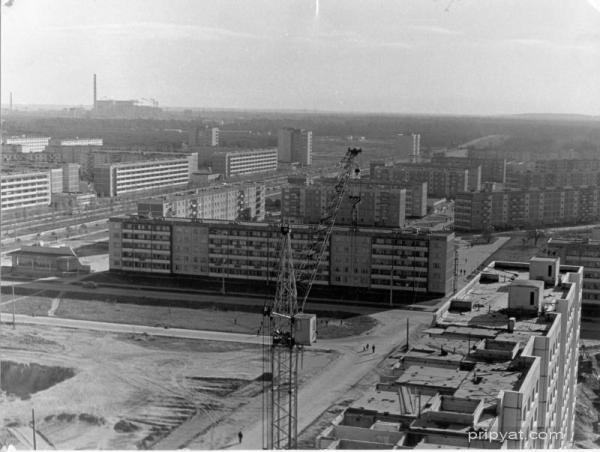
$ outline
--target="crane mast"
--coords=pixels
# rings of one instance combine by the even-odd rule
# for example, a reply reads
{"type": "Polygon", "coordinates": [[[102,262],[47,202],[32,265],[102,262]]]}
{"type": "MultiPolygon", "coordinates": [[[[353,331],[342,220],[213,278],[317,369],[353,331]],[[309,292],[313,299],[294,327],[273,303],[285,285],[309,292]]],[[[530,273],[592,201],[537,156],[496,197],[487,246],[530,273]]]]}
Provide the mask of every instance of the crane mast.
{"type": "Polygon", "coordinates": [[[349,148],[341,162],[334,189],[320,223],[314,227],[309,235],[309,243],[304,246],[305,252],[297,251],[300,259],[297,273],[295,268],[290,226],[284,223],[280,227],[278,274],[275,298],[271,306],[264,309],[266,330],[264,335],[271,338],[270,342],[265,342],[263,348],[263,364],[270,369],[271,379],[270,384],[266,383],[263,413],[263,448],[270,449],[298,449],[298,370],[299,352],[306,346],[310,346],[316,339],[316,315],[303,313],[305,304],[319,269],[319,265],[324,255],[346,188],[354,170],[358,173],[355,160],[361,149],[349,148]]]}

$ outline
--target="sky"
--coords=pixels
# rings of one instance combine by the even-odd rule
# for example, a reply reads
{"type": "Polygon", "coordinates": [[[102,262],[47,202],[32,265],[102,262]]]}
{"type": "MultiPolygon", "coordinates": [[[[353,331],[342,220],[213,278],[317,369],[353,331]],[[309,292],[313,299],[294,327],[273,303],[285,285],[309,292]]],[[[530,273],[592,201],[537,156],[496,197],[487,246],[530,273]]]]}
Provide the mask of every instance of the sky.
{"type": "Polygon", "coordinates": [[[351,112],[459,114],[567,113],[600,115],[600,0],[45,0],[1,0],[1,104],[6,105],[11,91],[15,104],[91,105],[92,101],[92,74],[98,74],[98,99],[156,99],[161,106],[174,107],[313,110],[351,112]]]}

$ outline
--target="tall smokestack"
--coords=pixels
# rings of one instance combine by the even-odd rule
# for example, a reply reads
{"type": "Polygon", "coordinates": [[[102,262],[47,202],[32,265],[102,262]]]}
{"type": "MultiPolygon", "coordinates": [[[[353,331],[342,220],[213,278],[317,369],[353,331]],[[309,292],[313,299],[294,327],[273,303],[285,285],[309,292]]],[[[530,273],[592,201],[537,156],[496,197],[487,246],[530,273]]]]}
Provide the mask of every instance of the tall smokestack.
{"type": "Polygon", "coordinates": [[[97,99],[97,89],[96,74],[94,74],[93,77],[93,108],[96,109],[97,99]]]}
{"type": "Polygon", "coordinates": [[[12,111],[13,107],[13,96],[11,91],[10,93],[9,106],[9,110],[12,111]]]}

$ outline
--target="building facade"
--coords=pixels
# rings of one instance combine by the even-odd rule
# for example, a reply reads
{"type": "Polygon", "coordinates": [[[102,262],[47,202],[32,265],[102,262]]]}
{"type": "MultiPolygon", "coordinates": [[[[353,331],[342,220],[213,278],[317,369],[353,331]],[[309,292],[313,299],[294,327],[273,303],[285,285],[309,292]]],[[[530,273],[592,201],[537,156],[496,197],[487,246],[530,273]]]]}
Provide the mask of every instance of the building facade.
{"type": "MultiPolygon", "coordinates": [[[[431,157],[431,163],[437,165],[444,166],[474,168],[481,167],[479,184],[490,182],[505,183],[507,175],[507,163],[506,159],[485,159],[458,157],[447,156],[443,153],[435,154],[431,157]]],[[[470,186],[474,187],[475,186],[472,181],[470,186]]],[[[472,178],[476,177],[470,174],[471,179],[472,178]]]]}
{"type": "Polygon", "coordinates": [[[582,266],[584,270],[583,288],[582,303],[588,307],[596,309],[600,308],[600,240],[596,239],[573,239],[556,237],[558,238],[550,238],[547,243],[547,253],[549,257],[559,257],[561,261],[568,265],[582,266]]]}
{"type": "Polygon", "coordinates": [[[36,277],[55,276],[69,276],[83,274],[89,274],[91,270],[90,265],[85,265],[80,262],[76,254],[71,247],[28,246],[7,254],[12,258],[11,274],[22,276],[36,277]]]}
{"type": "Polygon", "coordinates": [[[499,229],[512,229],[518,227],[536,227],[556,225],[594,222],[600,219],[600,186],[573,188],[551,188],[543,189],[486,191],[461,193],[456,196],[455,213],[455,229],[462,231],[479,231],[492,227],[499,229]]]}
{"type": "Polygon", "coordinates": [[[527,449],[547,449],[572,448],[575,430],[577,379],[583,269],[576,266],[560,265],[560,259],[532,258],[529,263],[495,262],[490,264],[466,286],[444,303],[433,316],[432,323],[408,349],[392,360],[375,387],[342,413],[317,438],[316,447],[320,449],[527,449]]]}
{"type": "MultiPolygon", "coordinates": [[[[354,225],[363,226],[404,227],[406,218],[406,189],[388,185],[381,185],[352,181],[349,185],[343,198],[336,217],[336,224],[343,225],[354,225]]],[[[333,183],[322,182],[309,185],[292,185],[282,188],[281,205],[282,218],[295,223],[319,223],[327,211],[328,206],[335,194],[333,183]]]]}
{"type": "Polygon", "coordinates": [[[103,138],[73,138],[71,139],[51,139],[49,143],[52,146],[103,146],[103,138]]]}
{"type": "Polygon", "coordinates": [[[312,164],[312,131],[301,129],[287,128],[279,129],[278,136],[278,155],[279,161],[288,163],[297,162],[304,167],[312,164]]]}
{"type": "Polygon", "coordinates": [[[398,155],[402,158],[410,157],[412,163],[418,163],[420,158],[420,142],[421,136],[418,134],[411,133],[409,134],[401,134],[397,135],[396,139],[398,144],[398,155]]]}
{"type": "Polygon", "coordinates": [[[99,196],[110,197],[153,189],[189,184],[190,175],[197,163],[191,156],[187,157],[144,161],[128,163],[102,164],[94,167],[94,186],[99,196]]]}
{"type": "MultiPolygon", "coordinates": [[[[166,219],[145,219],[137,217],[116,217],[110,219],[110,233],[109,250],[111,271],[120,271],[193,276],[204,278],[227,278],[258,287],[257,282],[277,281],[279,252],[278,245],[281,234],[279,225],[270,223],[248,223],[170,218],[166,219]]],[[[359,290],[372,294],[399,295],[409,293],[413,295],[412,300],[432,294],[447,294],[451,292],[454,272],[454,235],[450,233],[418,234],[383,228],[352,228],[339,226],[334,228],[314,284],[331,291],[346,289],[359,290]]],[[[300,266],[307,262],[307,249],[316,238],[317,230],[309,225],[294,225],[292,229],[292,243],[295,265],[300,266]]]]}
{"type": "Polygon", "coordinates": [[[220,131],[218,127],[212,127],[194,126],[189,130],[188,145],[191,146],[198,146],[219,147],[219,139],[220,131]]]}
{"type": "Polygon", "coordinates": [[[238,186],[230,186],[208,187],[187,192],[162,196],[138,202],[137,211],[139,216],[159,218],[164,217],[192,218],[205,219],[261,221],[265,218],[265,200],[266,190],[264,184],[245,184],[238,186]]]}
{"type": "Polygon", "coordinates": [[[508,165],[507,176],[507,187],[516,189],[539,188],[574,187],[591,186],[600,185],[600,162],[596,160],[574,160],[556,160],[540,161],[512,162],[508,165]]]}
{"type": "Polygon", "coordinates": [[[448,167],[439,165],[429,164],[398,164],[393,166],[383,165],[372,165],[370,177],[375,180],[379,180],[391,182],[403,185],[413,185],[426,182],[427,184],[429,197],[449,198],[453,198],[459,193],[469,191],[469,168],[464,168],[448,167]]]}
{"type": "Polygon", "coordinates": [[[19,208],[26,208],[44,206],[50,206],[52,189],[50,170],[39,171],[31,170],[29,171],[19,171],[13,172],[3,171],[1,174],[1,211],[19,208]]]}
{"type": "Polygon", "coordinates": [[[17,136],[12,136],[3,138],[3,144],[13,145],[17,145],[21,146],[21,153],[32,153],[41,152],[45,150],[50,141],[50,137],[17,136]]]}
{"type": "Polygon", "coordinates": [[[250,150],[223,152],[218,152],[212,155],[211,161],[213,172],[222,174],[224,178],[228,178],[253,174],[276,171],[278,162],[278,153],[277,149],[256,149],[250,150]]]}

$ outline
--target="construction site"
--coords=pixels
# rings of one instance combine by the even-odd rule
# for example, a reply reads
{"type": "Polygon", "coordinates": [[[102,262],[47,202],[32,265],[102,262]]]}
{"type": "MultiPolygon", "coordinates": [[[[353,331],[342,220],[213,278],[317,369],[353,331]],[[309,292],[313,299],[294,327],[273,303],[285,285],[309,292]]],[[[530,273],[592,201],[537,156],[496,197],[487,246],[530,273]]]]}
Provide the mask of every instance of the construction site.
{"type": "MultiPolygon", "coordinates": [[[[73,239],[86,253],[84,275],[3,281],[3,294],[11,293],[0,314],[0,339],[3,343],[0,364],[1,413],[0,444],[26,449],[181,449],[435,448],[448,446],[447,434],[454,446],[469,446],[471,428],[500,432],[528,431],[540,406],[538,429],[565,432],[558,442],[495,442],[492,447],[578,445],[586,448],[598,444],[598,343],[586,341],[578,375],[576,361],[580,323],[582,267],[560,264],[559,258],[525,258],[537,252],[514,238],[498,237],[485,243],[453,239],[452,296],[426,302],[398,302],[390,293],[389,305],[309,301],[348,182],[359,173],[355,160],[361,149],[350,148],[342,160],[333,193],[322,218],[298,256],[289,225],[280,224],[273,297],[231,292],[211,293],[193,288],[158,287],[147,279],[90,278],[89,270],[103,272],[107,267],[105,233],[96,233],[92,241],[73,239]],[[556,381],[569,381],[561,391],[566,401],[546,406],[537,401],[556,393],[556,381]],[[512,261],[492,263],[493,258],[508,252],[512,261]],[[523,420],[512,410],[528,412],[523,420]],[[516,408],[508,405],[516,397],[520,400],[516,408]]],[[[10,256],[27,271],[29,256],[43,251],[26,247],[10,256]]],[[[63,248],[56,259],[73,261],[72,251],[63,248]]],[[[349,231],[358,231],[355,221],[349,231]]]]}

